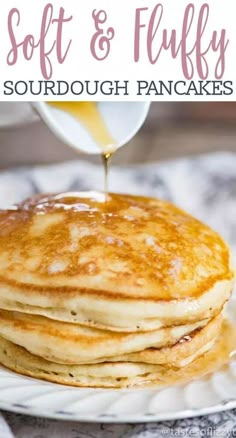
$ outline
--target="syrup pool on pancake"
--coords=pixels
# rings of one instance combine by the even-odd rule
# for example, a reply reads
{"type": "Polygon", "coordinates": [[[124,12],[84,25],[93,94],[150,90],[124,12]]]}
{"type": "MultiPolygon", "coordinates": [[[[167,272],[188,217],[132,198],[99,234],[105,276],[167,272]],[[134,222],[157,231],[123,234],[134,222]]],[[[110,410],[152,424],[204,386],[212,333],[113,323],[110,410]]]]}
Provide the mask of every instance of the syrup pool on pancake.
{"type": "Polygon", "coordinates": [[[112,137],[107,127],[99,110],[96,102],[69,102],[48,102],[48,104],[56,108],[69,114],[80,121],[80,122],[86,129],[101,149],[104,166],[104,191],[107,195],[108,191],[108,179],[109,163],[112,156],[116,149],[116,141],[112,137]]]}

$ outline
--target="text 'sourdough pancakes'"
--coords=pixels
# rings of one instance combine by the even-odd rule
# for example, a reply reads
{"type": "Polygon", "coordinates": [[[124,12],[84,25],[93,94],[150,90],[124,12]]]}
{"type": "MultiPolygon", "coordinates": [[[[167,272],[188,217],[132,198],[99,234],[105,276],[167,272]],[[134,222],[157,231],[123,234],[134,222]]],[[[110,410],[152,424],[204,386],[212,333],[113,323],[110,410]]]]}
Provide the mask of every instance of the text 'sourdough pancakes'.
{"type": "Polygon", "coordinates": [[[0,211],[0,363],[25,374],[65,383],[86,386],[122,386],[154,380],[159,381],[165,369],[185,369],[215,348],[220,337],[222,322],[222,311],[232,291],[233,281],[229,249],[221,237],[207,226],[166,201],[149,198],[111,194],[106,200],[104,194],[98,193],[72,193],[37,196],[7,210],[0,211]],[[15,354],[16,363],[10,363],[15,354]]]}

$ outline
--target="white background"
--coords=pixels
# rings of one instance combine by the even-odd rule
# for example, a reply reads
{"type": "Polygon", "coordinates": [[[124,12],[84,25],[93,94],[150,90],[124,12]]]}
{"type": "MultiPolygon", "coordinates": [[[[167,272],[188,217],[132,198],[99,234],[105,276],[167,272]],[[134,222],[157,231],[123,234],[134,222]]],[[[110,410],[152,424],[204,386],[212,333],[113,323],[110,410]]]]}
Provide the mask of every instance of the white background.
{"type": "MultiPolygon", "coordinates": [[[[65,8],[67,16],[73,15],[73,21],[65,24],[64,35],[64,47],[72,38],[72,44],[68,55],[64,64],[59,65],[54,54],[50,56],[53,63],[53,75],[52,80],[80,81],[89,80],[129,80],[129,96],[105,96],[101,94],[92,97],[84,94],[79,97],[71,95],[53,97],[53,100],[122,100],[168,100],[172,101],[181,100],[236,100],[236,83],[234,94],[230,96],[192,96],[164,95],[137,96],[136,80],[173,81],[185,80],[181,66],[180,57],[172,59],[169,52],[164,52],[156,65],[150,65],[146,52],[146,41],[147,29],[142,30],[142,36],[141,57],[139,63],[135,63],[133,58],[134,46],[134,33],[135,9],[139,7],[149,7],[149,11],[142,16],[144,20],[149,17],[154,7],[158,2],[154,0],[128,0],[124,1],[90,0],[53,0],[56,18],[60,6],[65,8]],[[105,61],[99,62],[92,57],[90,50],[90,41],[95,31],[92,13],[94,9],[105,9],[108,15],[107,26],[113,26],[115,30],[115,37],[111,42],[111,54],[105,61]]],[[[15,32],[18,41],[22,41],[27,34],[33,34],[37,40],[40,34],[42,11],[48,2],[44,0],[31,1],[21,0],[9,0],[0,3],[0,25],[1,33],[0,56],[0,99],[16,101],[41,100],[52,100],[52,96],[33,96],[28,93],[23,96],[14,95],[10,96],[3,95],[3,83],[7,80],[17,81],[22,80],[44,80],[40,70],[39,49],[35,49],[34,57],[29,61],[24,60],[20,48],[17,64],[13,66],[8,66],[6,61],[7,55],[11,47],[7,26],[8,15],[11,8],[15,7],[19,8],[21,15],[21,21],[15,32]]],[[[225,27],[230,41],[226,54],[226,67],[223,81],[233,81],[236,77],[236,28],[235,24],[236,10],[236,4],[231,0],[210,0],[210,16],[204,38],[205,43],[210,41],[213,30],[220,30],[225,27]]],[[[157,45],[162,42],[162,28],[177,29],[177,40],[180,40],[183,17],[185,8],[189,1],[185,0],[166,0],[162,1],[164,8],[164,14],[157,39],[157,45]]],[[[199,0],[195,0],[196,12],[194,25],[189,36],[189,47],[196,37],[196,24],[199,8],[204,2],[199,0]]],[[[218,54],[211,52],[208,56],[211,74],[208,80],[214,80],[214,69],[218,54]]],[[[56,29],[54,24],[47,37],[46,43],[48,48],[55,37],[56,29]]],[[[197,73],[193,80],[199,81],[197,73]]]]}

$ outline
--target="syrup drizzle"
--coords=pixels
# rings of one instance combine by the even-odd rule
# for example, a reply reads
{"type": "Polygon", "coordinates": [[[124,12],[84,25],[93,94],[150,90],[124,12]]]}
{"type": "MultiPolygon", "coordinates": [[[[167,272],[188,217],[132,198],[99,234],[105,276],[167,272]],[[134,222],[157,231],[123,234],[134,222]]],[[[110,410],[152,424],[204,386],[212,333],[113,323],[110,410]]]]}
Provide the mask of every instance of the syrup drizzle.
{"type": "Polygon", "coordinates": [[[56,108],[69,114],[73,117],[80,121],[80,123],[84,126],[91,136],[99,146],[102,152],[102,158],[104,169],[104,192],[107,200],[109,188],[108,183],[109,167],[111,158],[116,149],[116,142],[112,137],[107,127],[99,110],[96,102],[48,102],[48,104],[56,108]]]}
{"type": "Polygon", "coordinates": [[[104,153],[106,154],[102,154],[103,163],[104,167],[104,190],[106,198],[107,201],[109,189],[109,167],[110,163],[113,153],[104,153]]]}

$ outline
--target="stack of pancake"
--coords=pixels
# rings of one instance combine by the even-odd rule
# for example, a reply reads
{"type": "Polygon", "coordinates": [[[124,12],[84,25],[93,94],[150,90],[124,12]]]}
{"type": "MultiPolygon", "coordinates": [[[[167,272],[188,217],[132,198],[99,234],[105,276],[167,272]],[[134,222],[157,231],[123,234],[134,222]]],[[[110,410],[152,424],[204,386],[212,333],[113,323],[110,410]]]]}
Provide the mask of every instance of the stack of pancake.
{"type": "Polygon", "coordinates": [[[123,387],[153,382],[162,384],[192,376],[198,372],[209,372],[213,366],[228,359],[219,355],[226,338],[228,327],[223,321],[222,312],[232,290],[233,278],[228,247],[218,234],[197,220],[168,202],[149,198],[110,194],[106,200],[103,193],[66,193],[58,195],[38,196],[11,208],[0,212],[0,363],[19,373],[60,383],[77,386],[108,387],[123,387]]]}

